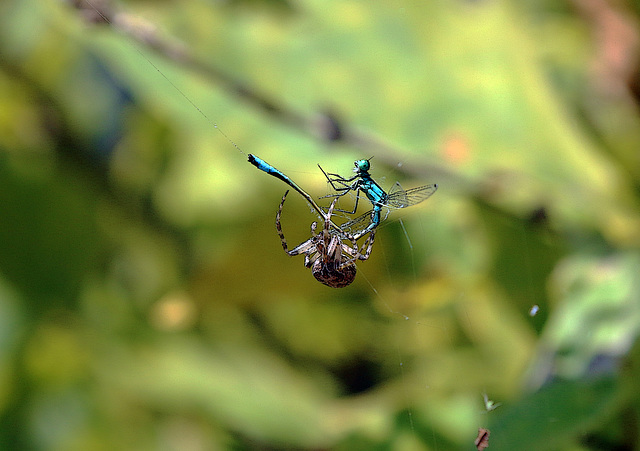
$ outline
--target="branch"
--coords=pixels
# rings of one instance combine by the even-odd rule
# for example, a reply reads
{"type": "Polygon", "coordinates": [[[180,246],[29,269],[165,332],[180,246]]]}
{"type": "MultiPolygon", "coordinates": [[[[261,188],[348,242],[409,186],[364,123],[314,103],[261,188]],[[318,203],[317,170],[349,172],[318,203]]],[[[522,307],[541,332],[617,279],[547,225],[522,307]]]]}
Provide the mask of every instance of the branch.
{"type": "MultiPolygon", "coordinates": [[[[413,178],[423,178],[426,173],[441,186],[447,186],[450,193],[466,195],[482,205],[491,205],[492,209],[501,211],[504,215],[527,221],[527,217],[521,218],[497,205],[492,199],[495,192],[495,183],[474,181],[439,165],[418,160],[409,160],[401,149],[370,133],[360,131],[342,121],[334,113],[319,113],[314,116],[309,116],[286,105],[282,102],[277,102],[247,85],[236,80],[222,69],[211,64],[207,64],[193,56],[186,47],[163,38],[157,31],[156,27],[137,16],[115,11],[109,0],[71,0],[72,5],[79,9],[85,21],[89,23],[107,25],[141,45],[150,49],[164,58],[202,75],[205,79],[229,92],[279,121],[303,134],[321,142],[330,143],[340,142],[360,151],[363,156],[376,155],[376,161],[381,161],[401,173],[413,178]],[[400,161],[404,163],[401,168],[396,164],[400,161]]],[[[532,214],[545,207],[539,206],[532,214]]]]}
{"type": "MultiPolygon", "coordinates": [[[[360,151],[364,155],[376,154],[376,160],[381,160],[392,167],[396,167],[398,161],[406,161],[406,157],[400,149],[371,134],[359,131],[339,120],[337,115],[327,112],[309,116],[269,97],[255,89],[235,79],[219,67],[203,62],[190,53],[186,47],[163,38],[157,31],[156,27],[136,16],[114,10],[109,0],[76,0],[71,3],[79,9],[84,20],[89,23],[106,25],[156,53],[164,58],[200,75],[243,101],[247,102],[268,115],[303,134],[325,143],[341,142],[360,151]]],[[[469,189],[472,184],[453,172],[441,166],[411,161],[397,171],[415,177],[427,173],[441,184],[462,185],[469,189]]]]}

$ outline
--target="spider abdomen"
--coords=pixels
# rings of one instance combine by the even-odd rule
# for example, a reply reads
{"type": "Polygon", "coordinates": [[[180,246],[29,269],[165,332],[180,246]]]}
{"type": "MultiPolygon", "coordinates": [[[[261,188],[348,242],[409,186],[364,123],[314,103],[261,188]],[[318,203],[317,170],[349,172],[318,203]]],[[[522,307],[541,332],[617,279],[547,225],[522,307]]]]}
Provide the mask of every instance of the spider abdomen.
{"type": "Polygon", "coordinates": [[[312,267],[312,274],[318,281],[330,287],[336,288],[340,288],[348,286],[354,281],[356,274],[356,268],[355,264],[349,264],[345,265],[341,268],[339,268],[334,264],[323,264],[322,260],[318,258],[312,267]]]}

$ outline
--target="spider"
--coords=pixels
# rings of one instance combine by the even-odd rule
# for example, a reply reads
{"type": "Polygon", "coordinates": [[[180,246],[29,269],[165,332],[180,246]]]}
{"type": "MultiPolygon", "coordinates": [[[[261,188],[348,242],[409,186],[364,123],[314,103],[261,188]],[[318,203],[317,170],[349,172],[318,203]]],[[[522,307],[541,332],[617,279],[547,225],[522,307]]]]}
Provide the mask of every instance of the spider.
{"type": "Polygon", "coordinates": [[[289,191],[288,189],[281,200],[276,218],[276,226],[284,251],[291,256],[305,254],[305,267],[310,268],[314,277],[320,282],[335,289],[345,287],[352,283],[356,275],[355,260],[367,260],[370,255],[374,241],[375,229],[371,231],[368,238],[360,249],[354,239],[350,239],[353,247],[344,244],[340,236],[334,231],[329,228],[331,216],[337,199],[333,201],[324,219],[324,228],[316,234],[317,224],[315,220],[311,225],[311,238],[288,251],[287,243],[281,228],[280,219],[284,203],[289,191]]]}

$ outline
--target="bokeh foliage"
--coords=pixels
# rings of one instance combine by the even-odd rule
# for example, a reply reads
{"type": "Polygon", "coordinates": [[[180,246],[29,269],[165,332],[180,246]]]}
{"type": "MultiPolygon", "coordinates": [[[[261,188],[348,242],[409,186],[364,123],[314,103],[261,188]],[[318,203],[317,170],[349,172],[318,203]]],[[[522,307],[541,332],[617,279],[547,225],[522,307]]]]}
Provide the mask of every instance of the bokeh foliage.
{"type": "MultiPolygon", "coordinates": [[[[427,450],[472,449],[478,427],[491,429],[490,450],[640,449],[640,350],[640,154],[638,6],[630,2],[586,1],[447,0],[430,2],[345,0],[190,2],[8,0],[0,4],[0,284],[0,448],[10,450],[191,450],[244,449],[427,450]],[[272,223],[285,185],[245,163],[251,152],[276,165],[318,198],[330,192],[317,166],[347,175],[354,159],[372,157],[373,175],[385,186],[439,183],[439,191],[425,203],[389,217],[379,230],[371,260],[360,263],[355,284],[339,291],[316,283],[300,257],[285,256],[272,223]],[[151,49],[157,36],[178,45],[211,71],[197,71],[178,55],[151,49]],[[330,119],[347,137],[350,131],[368,139],[320,140],[330,119]],[[255,93],[273,101],[274,109],[256,101],[255,93]],[[483,404],[483,396],[502,404],[494,410],[483,404]]],[[[290,245],[307,239],[314,216],[301,198],[289,195],[282,221],[290,245]]]]}

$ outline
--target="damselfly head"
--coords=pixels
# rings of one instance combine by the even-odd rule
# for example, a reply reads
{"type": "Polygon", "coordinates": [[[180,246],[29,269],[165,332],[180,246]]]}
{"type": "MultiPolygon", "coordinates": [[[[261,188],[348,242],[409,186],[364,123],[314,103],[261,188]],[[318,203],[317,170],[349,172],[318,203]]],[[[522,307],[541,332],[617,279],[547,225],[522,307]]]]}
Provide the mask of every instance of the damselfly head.
{"type": "Polygon", "coordinates": [[[355,168],[353,170],[355,173],[368,172],[370,168],[370,164],[369,160],[365,159],[360,159],[362,160],[356,160],[354,163],[355,168]]]}

